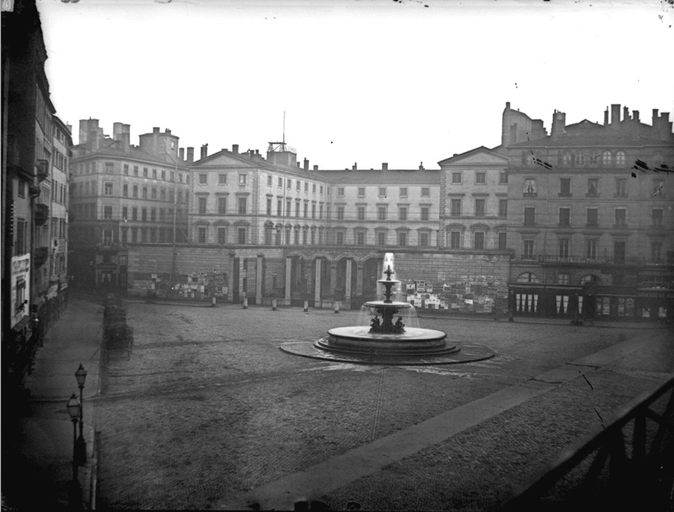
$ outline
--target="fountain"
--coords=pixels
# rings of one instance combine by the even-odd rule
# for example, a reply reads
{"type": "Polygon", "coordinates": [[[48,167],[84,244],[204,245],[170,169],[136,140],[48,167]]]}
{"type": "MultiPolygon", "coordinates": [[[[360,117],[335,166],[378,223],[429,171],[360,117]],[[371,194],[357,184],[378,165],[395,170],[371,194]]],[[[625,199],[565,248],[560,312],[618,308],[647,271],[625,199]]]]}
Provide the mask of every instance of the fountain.
{"type": "Polygon", "coordinates": [[[409,302],[392,300],[393,288],[399,286],[400,280],[390,278],[394,273],[393,253],[386,253],[384,262],[386,279],[376,281],[384,287],[384,300],[367,301],[361,309],[369,313],[370,318],[369,325],[338,327],[328,329],[328,335],[311,344],[306,342],[291,342],[282,344],[280,348],[286,352],[307,357],[348,362],[375,364],[444,364],[475,361],[491,357],[495,354],[488,348],[476,345],[467,346],[448,341],[446,332],[406,325],[402,317],[412,318],[409,314],[415,310],[409,302]]]}

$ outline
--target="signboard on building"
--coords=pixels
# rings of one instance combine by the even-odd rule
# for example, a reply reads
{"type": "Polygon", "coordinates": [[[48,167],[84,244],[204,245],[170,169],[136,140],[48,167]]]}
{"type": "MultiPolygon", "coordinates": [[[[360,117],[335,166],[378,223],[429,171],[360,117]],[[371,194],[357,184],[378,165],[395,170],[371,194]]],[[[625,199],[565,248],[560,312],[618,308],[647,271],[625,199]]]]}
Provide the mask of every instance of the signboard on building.
{"type": "Polygon", "coordinates": [[[10,306],[11,322],[11,327],[13,327],[22,320],[24,316],[28,316],[30,308],[29,300],[30,294],[30,254],[25,254],[20,256],[15,256],[11,258],[11,299],[10,306]]]}

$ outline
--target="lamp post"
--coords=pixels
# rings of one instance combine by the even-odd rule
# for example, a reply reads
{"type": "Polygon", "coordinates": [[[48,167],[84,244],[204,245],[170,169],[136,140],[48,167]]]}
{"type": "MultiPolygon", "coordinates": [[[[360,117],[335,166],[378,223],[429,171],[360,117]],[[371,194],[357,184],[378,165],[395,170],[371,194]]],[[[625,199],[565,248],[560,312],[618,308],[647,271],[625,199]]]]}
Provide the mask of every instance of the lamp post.
{"type": "Polygon", "coordinates": [[[80,417],[81,405],[77,398],[76,394],[73,393],[68,401],[66,405],[68,413],[73,424],[73,450],[72,473],[72,483],[70,497],[70,505],[73,510],[77,510],[81,508],[81,495],[78,477],[77,442],[77,423],[80,417]]]}
{"type": "Polygon", "coordinates": [[[79,437],[76,442],[77,446],[77,460],[80,465],[84,465],[86,462],[86,442],[83,435],[83,390],[87,374],[87,372],[81,363],[80,364],[75,374],[75,375],[79,389],[80,396],[79,405],[79,437]]]}

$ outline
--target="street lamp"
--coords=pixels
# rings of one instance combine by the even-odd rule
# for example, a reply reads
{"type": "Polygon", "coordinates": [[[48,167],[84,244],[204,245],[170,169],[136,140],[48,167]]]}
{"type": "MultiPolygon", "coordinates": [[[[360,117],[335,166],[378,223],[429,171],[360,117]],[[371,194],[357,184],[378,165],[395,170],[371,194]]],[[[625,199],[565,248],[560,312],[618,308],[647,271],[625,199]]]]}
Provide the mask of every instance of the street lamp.
{"type": "Polygon", "coordinates": [[[71,420],[73,424],[73,450],[72,473],[72,485],[70,499],[71,506],[75,509],[80,509],[76,504],[80,503],[81,495],[78,477],[77,444],[77,423],[79,419],[81,410],[81,404],[78,400],[76,394],[73,393],[67,403],[66,407],[71,420]]]}
{"type": "Polygon", "coordinates": [[[79,408],[79,437],[76,442],[77,444],[77,459],[80,465],[84,465],[86,462],[86,442],[83,435],[83,390],[87,374],[87,372],[81,363],[80,364],[75,374],[80,393],[79,408]]]}

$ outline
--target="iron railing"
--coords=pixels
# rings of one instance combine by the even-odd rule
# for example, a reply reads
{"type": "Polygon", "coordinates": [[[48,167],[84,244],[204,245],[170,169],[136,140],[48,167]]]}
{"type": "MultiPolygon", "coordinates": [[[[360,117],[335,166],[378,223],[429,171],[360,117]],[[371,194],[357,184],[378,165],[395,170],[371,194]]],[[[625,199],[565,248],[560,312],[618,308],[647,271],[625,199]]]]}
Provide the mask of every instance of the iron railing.
{"type": "Polygon", "coordinates": [[[505,511],[533,510],[571,510],[575,509],[608,510],[674,510],[674,376],[652,392],[635,399],[619,412],[615,420],[580,446],[567,452],[534,482],[504,505],[505,511]]]}

